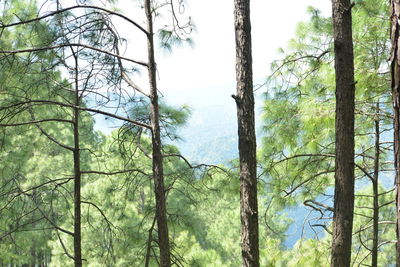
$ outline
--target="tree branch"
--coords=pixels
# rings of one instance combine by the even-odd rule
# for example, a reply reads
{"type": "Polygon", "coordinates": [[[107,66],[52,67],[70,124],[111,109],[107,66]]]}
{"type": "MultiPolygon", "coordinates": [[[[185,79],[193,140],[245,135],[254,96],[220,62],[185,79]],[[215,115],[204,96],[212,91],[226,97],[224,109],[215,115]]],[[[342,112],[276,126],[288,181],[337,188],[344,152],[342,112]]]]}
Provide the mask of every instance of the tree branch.
{"type": "Polygon", "coordinates": [[[26,24],[38,21],[58,14],[63,13],[70,10],[81,8],[86,8],[104,11],[105,12],[119,17],[129,22],[139,29],[141,31],[147,35],[145,36],[149,36],[149,33],[142,27],[137,23],[124,15],[121,14],[107,9],[96,6],[86,5],[75,5],[77,6],[73,6],[51,12],[48,14],[28,20],[4,25],[0,21],[0,28],[5,28],[20,25],[26,24]]]}
{"type": "Polygon", "coordinates": [[[100,110],[96,109],[88,108],[71,104],[65,103],[49,100],[28,100],[26,101],[20,102],[12,104],[8,106],[0,107],[0,111],[19,106],[27,104],[35,103],[44,104],[50,104],[58,105],[63,107],[76,108],[80,110],[91,112],[104,115],[107,116],[124,121],[134,124],[134,125],[142,127],[151,130],[151,126],[147,124],[143,123],[124,117],[100,110]]]}
{"type": "Polygon", "coordinates": [[[74,123],[70,120],[56,119],[43,119],[41,120],[36,120],[24,122],[18,123],[0,124],[0,127],[12,127],[28,125],[32,124],[36,124],[44,122],[57,122],[74,123]]]}
{"type": "Polygon", "coordinates": [[[151,176],[151,175],[146,173],[143,171],[139,169],[131,169],[127,170],[124,170],[111,172],[95,171],[81,171],[81,174],[91,174],[106,175],[108,176],[120,174],[134,172],[138,172],[146,176],[151,176]]]}
{"type": "Polygon", "coordinates": [[[102,53],[106,54],[110,56],[131,62],[145,67],[148,68],[148,64],[147,63],[135,60],[125,57],[119,55],[114,53],[110,52],[91,46],[85,44],[75,43],[69,43],[67,44],[61,44],[52,46],[42,47],[32,48],[13,50],[8,51],[2,50],[0,50],[0,54],[16,54],[23,53],[36,52],[50,50],[67,47],[81,47],[96,51],[102,53]]]}

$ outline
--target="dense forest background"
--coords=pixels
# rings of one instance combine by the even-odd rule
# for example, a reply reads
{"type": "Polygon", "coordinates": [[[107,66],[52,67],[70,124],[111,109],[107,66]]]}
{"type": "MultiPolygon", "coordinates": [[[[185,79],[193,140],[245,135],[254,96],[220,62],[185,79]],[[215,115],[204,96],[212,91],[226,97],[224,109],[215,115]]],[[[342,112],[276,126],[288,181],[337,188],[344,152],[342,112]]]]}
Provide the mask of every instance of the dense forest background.
{"type": "MultiPolygon", "coordinates": [[[[118,9],[117,1],[56,1],[4,0],[0,5],[0,266],[237,266],[242,265],[238,145],[235,100],[227,95],[226,103],[204,104],[201,114],[186,105],[169,104],[169,95],[157,86],[157,51],[165,51],[173,59],[176,48],[196,44],[190,37],[196,26],[185,9],[185,1],[132,1],[132,13],[118,9]],[[122,24],[133,32],[134,39],[123,36],[119,31],[122,24]]],[[[256,86],[259,253],[260,266],[329,266],[331,260],[335,175],[335,79],[332,18],[322,15],[318,8],[308,7],[308,20],[297,24],[295,36],[283,47],[265,75],[265,84],[256,86]]],[[[355,82],[355,202],[351,250],[351,266],[396,266],[396,205],[391,78],[390,2],[378,0],[357,0],[352,8],[355,82]]]]}

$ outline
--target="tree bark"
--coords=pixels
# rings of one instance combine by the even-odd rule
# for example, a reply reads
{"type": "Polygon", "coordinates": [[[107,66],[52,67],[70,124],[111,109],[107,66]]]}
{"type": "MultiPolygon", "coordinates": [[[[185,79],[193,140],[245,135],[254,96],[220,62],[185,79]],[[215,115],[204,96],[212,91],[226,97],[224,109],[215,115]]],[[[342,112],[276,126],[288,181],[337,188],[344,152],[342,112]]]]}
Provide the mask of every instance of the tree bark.
{"type": "Polygon", "coordinates": [[[392,90],[392,94],[394,113],[394,157],[395,177],[396,199],[396,234],[397,238],[396,251],[396,266],[400,266],[400,204],[400,196],[399,192],[400,184],[400,153],[399,148],[400,142],[399,137],[400,139],[400,62],[399,55],[400,51],[399,46],[399,28],[400,4],[400,0],[391,0],[391,41],[392,45],[390,62],[391,60],[391,72],[392,80],[391,84],[392,90]]]}
{"type": "Polygon", "coordinates": [[[237,91],[234,97],[237,107],[238,128],[240,169],[240,190],[241,236],[241,246],[242,250],[243,266],[259,266],[259,248],[258,213],[257,188],[256,149],[255,120],[254,115],[254,102],[253,87],[251,33],[250,10],[250,0],[234,0],[234,7],[236,50],[236,71],[237,91]]]}
{"type": "Polygon", "coordinates": [[[148,71],[150,87],[151,115],[152,141],[152,149],[153,173],[156,208],[156,215],[158,234],[158,240],[160,252],[160,267],[167,267],[171,266],[169,237],[168,230],[166,210],[166,201],[164,179],[163,166],[162,147],[160,133],[158,96],[156,78],[156,68],[154,48],[153,31],[153,19],[151,5],[151,0],[145,0],[145,11],[146,15],[148,36],[147,35],[148,55],[148,71]]]}
{"type": "Polygon", "coordinates": [[[333,235],[331,257],[331,267],[345,267],[350,266],[351,258],[352,233],[354,204],[354,119],[355,97],[354,66],[354,61],[352,37],[352,21],[350,0],[332,0],[333,14],[334,42],[336,85],[336,143],[335,180],[334,212],[333,225],[333,235]]]}
{"type": "Polygon", "coordinates": [[[379,180],[379,174],[380,152],[380,133],[379,116],[380,106],[379,108],[379,101],[376,105],[376,118],[374,122],[375,126],[375,150],[374,163],[373,198],[373,241],[371,255],[372,256],[371,261],[371,267],[378,267],[378,252],[379,230],[379,194],[378,190],[379,180]]]}
{"type": "MultiPolygon", "coordinates": [[[[80,112],[78,108],[73,108],[73,126],[74,148],[73,152],[74,168],[74,255],[75,267],[82,267],[81,241],[81,179],[80,156],[80,150],[79,127],[79,112],[80,112]]],[[[78,85],[79,78],[78,67],[78,56],[74,51],[73,54],[75,61],[75,106],[80,107],[79,83],[78,85]]]]}

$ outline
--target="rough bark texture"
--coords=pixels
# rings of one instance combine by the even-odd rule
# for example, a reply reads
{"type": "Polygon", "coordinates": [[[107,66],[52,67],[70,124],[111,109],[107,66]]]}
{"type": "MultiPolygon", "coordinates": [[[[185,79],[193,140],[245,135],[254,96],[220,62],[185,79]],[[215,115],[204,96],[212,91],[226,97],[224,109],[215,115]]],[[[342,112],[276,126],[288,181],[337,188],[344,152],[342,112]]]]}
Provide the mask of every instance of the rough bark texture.
{"type": "Polygon", "coordinates": [[[400,0],[391,0],[391,4],[392,10],[391,19],[392,23],[391,28],[391,41],[392,45],[391,58],[391,64],[392,84],[391,82],[392,91],[394,114],[394,158],[395,176],[396,198],[396,231],[397,239],[396,252],[396,265],[400,266],[400,235],[400,196],[399,192],[400,184],[400,154],[399,150],[400,126],[400,61],[399,57],[400,53],[399,44],[399,28],[400,4],[400,0]]]}
{"type": "Polygon", "coordinates": [[[241,242],[243,262],[243,266],[259,266],[259,245],[258,222],[257,183],[256,156],[256,142],[255,129],[252,66],[251,32],[250,13],[250,0],[235,0],[235,13],[236,59],[236,68],[237,94],[234,96],[237,106],[239,148],[240,168],[240,189],[241,223],[241,242]]]}
{"type": "MultiPolygon", "coordinates": [[[[74,162],[74,253],[75,267],[82,267],[81,241],[81,177],[80,160],[79,125],[79,108],[74,108],[73,120],[74,144],[73,156],[74,162]]],[[[80,107],[80,100],[78,83],[79,79],[78,74],[78,59],[76,54],[74,54],[75,62],[76,66],[75,67],[75,105],[80,107]]]]}
{"type": "Polygon", "coordinates": [[[148,31],[148,62],[149,66],[148,68],[150,88],[151,112],[152,142],[152,147],[153,151],[152,155],[153,165],[153,173],[156,208],[156,217],[158,233],[158,243],[160,251],[160,266],[163,267],[171,266],[169,237],[168,230],[166,210],[166,202],[163,167],[162,147],[160,135],[159,114],[158,96],[156,80],[156,68],[154,50],[152,11],[151,8],[151,0],[145,0],[145,9],[148,31]]]}
{"type": "Polygon", "coordinates": [[[333,233],[331,263],[331,267],[350,267],[353,218],[354,206],[354,114],[355,100],[354,61],[352,35],[352,26],[351,7],[350,0],[332,0],[333,14],[334,40],[335,63],[336,83],[336,147],[335,180],[334,212],[333,225],[333,233]]]}

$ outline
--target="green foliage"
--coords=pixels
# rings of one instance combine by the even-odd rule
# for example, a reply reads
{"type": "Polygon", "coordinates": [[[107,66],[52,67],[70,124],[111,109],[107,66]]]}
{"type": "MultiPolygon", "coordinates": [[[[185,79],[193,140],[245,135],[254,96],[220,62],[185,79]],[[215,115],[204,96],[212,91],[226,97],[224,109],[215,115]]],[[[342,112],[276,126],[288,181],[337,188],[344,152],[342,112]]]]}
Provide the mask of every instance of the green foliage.
{"type": "Polygon", "coordinates": [[[330,244],[327,238],[323,240],[317,240],[311,239],[303,240],[299,240],[296,244],[292,251],[288,251],[285,257],[286,261],[284,266],[299,266],[304,267],[311,266],[320,267],[329,266],[330,255],[329,248],[330,244]]]}
{"type": "Polygon", "coordinates": [[[152,1],[154,16],[158,18],[157,22],[160,26],[156,36],[158,40],[160,46],[164,51],[171,52],[175,48],[184,45],[194,46],[194,42],[191,36],[191,32],[196,31],[196,27],[191,17],[185,14],[186,9],[187,1],[183,0],[173,0],[168,2],[160,1],[152,1]],[[164,19],[164,14],[168,14],[167,19],[164,19]]]}
{"type": "MultiPolygon", "coordinates": [[[[75,103],[73,85],[58,68],[70,66],[63,59],[65,50],[34,52],[0,57],[0,122],[5,125],[37,120],[53,120],[34,124],[0,128],[0,218],[0,264],[31,265],[35,261],[50,261],[51,266],[74,266],[66,253],[73,254],[73,237],[54,229],[56,225],[71,232],[73,228],[73,158],[71,152],[61,147],[55,140],[67,146],[74,146],[73,124],[61,120],[73,120],[73,109],[47,104],[18,105],[22,101],[41,100],[75,103]]],[[[281,52],[284,59],[273,64],[268,91],[265,95],[263,146],[258,155],[263,168],[259,192],[261,266],[329,266],[330,235],[326,234],[318,239],[300,239],[293,249],[283,247],[282,243],[291,220],[285,209],[330,193],[333,183],[334,161],[334,83],[331,18],[322,17],[319,11],[309,7],[310,21],[298,24],[296,35],[281,52]]],[[[107,136],[94,132],[94,116],[82,110],[79,122],[80,132],[82,183],[82,244],[87,266],[143,266],[146,256],[150,256],[150,266],[156,266],[158,253],[151,155],[152,149],[150,131],[126,124],[107,136]]],[[[163,145],[168,217],[173,258],[179,266],[237,266],[241,264],[240,238],[239,183],[238,174],[221,166],[199,166],[195,169],[179,156],[179,149],[170,145],[163,145]]],[[[386,57],[388,53],[387,31],[382,31],[382,25],[387,25],[388,7],[384,0],[357,1],[353,10],[357,89],[356,145],[357,181],[356,215],[354,223],[353,264],[363,264],[371,260],[367,247],[371,247],[372,194],[365,173],[372,173],[375,157],[374,122],[379,121],[383,143],[389,138],[383,133],[391,130],[389,78],[386,57]]],[[[1,31],[0,45],[4,50],[44,46],[64,41],[65,33],[56,29],[60,23],[70,20],[68,38],[74,39],[84,24],[88,30],[80,37],[88,44],[114,52],[119,40],[102,14],[94,13],[90,19],[78,18],[71,12],[52,18],[51,23],[39,22],[1,31]]],[[[94,103],[104,107],[103,102],[86,97],[89,91],[104,93],[98,88],[113,88],[101,98],[117,99],[122,70],[114,57],[93,52],[81,51],[78,58],[82,64],[79,78],[83,82],[81,108],[94,103]],[[93,74],[96,70],[99,65],[105,72],[93,74]]],[[[394,229],[390,221],[394,212],[391,202],[394,193],[386,193],[387,187],[379,186],[380,197],[379,262],[383,267],[394,263],[392,254],[394,229]]],[[[190,114],[190,107],[175,107],[160,102],[160,118],[163,139],[178,139],[177,129],[185,124],[190,114]]],[[[0,20],[4,24],[34,17],[38,11],[35,1],[7,1],[0,20]]],[[[183,42],[192,43],[185,30],[193,30],[192,21],[180,26],[175,19],[173,25],[164,27],[159,32],[160,45],[168,49],[183,42]]],[[[129,110],[130,118],[150,124],[149,100],[127,96],[123,108],[129,110]]],[[[391,145],[381,144],[380,171],[389,166],[391,145]]],[[[322,206],[313,209],[321,208],[321,217],[316,218],[330,231],[329,210],[322,206]]],[[[229,140],[224,139],[217,144],[206,144],[222,150],[229,140]]],[[[160,16],[163,3],[154,1],[154,11],[160,16]]],[[[381,174],[381,179],[386,186],[388,177],[381,174]]],[[[321,204],[331,205],[330,200],[321,204]]]]}
{"type": "MultiPolygon", "coordinates": [[[[371,253],[364,247],[372,248],[373,227],[372,226],[373,207],[372,186],[366,186],[358,191],[355,203],[356,210],[353,228],[353,249],[354,253],[353,260],[356,265],[368,264],[371,262],[371,253]]],[[[393,238],[395,235],[395,227],[393,227],[393,214],[395,214],[395,209],[394,205],[391,205],[395,197],[394,193],[381,186],[378,191],[380,195],[378,204],[380,205],[379,213],[378,244],[379,248],[378,257],[379,266],[390,266],[395,262],[395,258],[392,252],[395,248],[395,244],[393,242],[393,238]]]]}
{"type": "MultiPolygon", "coordinates": [[[[160,117],[159,117],[161,129],[162,138],[172,141],[179,139],[179,137],[177,134],[177,130],[185,125],[187,121],[191,114],[191,110],[189,106],[185,105],[179,107],[175,107],[168,104],[163,101],[160,101],[159,106],[160,117]]],[[[130,111],[131,117],[137,121],[145,123],[150,125],[150,103],[148,99],[142,98],[138,98],[130,101],[126,106],[130,111]]],[[[142,128],[133,125],[132,130],[138,134],[142,133],[142,128]]]]}
{"type": "MultiPolygon", "coordinates": [[[[308,200],[315,200],[324,195],[330,195],[334,182],[335,136],[334,135],[335,97],[335,80],[333,64],[332,33],[332,19],[322,17],[319,11],[309,7],[310,21],[299,24],[296,33],[296,37],[289,42],[287,49],[280,49],[284,59],[272,63],[272,74],[269,78],[269,88],[265,95],[264,114],[264,129],[263,146],[260,154],[266,174],[264,178],[268,185],[267,189],[274,196],[275,206],[297,205],[308,200]]],[[[386,58],[389,53],[388,40],[388,32],[382,29],[389,29],[387,20],[389,8],[387,2],[372,0],[358,2],[353,9],[353,31],[355,52],[356,96],[356,164],[357,190],[370,182],[365,173],[373,173],[375,156],[375,122],[378,121],[380,126],[380,170],[390,167],[391,146],[384,143],[392,138],[384,133],[392,129],[391,112],[390,79],[388,72],[389,67],[386,58]]],[[[294,257],[292,261],[285,263],[289,266],[328,266],[329,237],[323,239],[328,245],[319,247],[315,251],[310,249],[302,250],[301,245],[293,249],[301,254],[294,257]]],[[[354,260],[357,264],[361,261],[366,262],[370,256],[368,251],[355,240],[354,260]]],[[[381,240],[388,240],[386,235],[394,231],[389,224],[381,232],[381,240]]],[[[392,249],[390,243],[380,248],[380,260],[388,256],[384,253],[392,249]]],[[[354,232],[361,225],[365,226],[367,222],[361,218],[356,218],[354,232]]],[[[306,240],[306,247],[318,246],[319,242],[312,240],[306,240]]],[[[330,213],[323,207],[321,218],[328,217],[330,213]]],[[[387,176],[382,175],[382,183],[388,185],[387,176]]],[[[329,228],[330,222],[322,220],[319,222],[329,228]]],[[[382,209],[381,220],[387,220],[385,213],[382,209]]],[[[324,201],[324,205],[331,205],[331,201],[324,201]]],[[[365,213],[357,208],[356,213],[365,213]]],[[[393,263],[392,259],[384,263],[388,264],[393,263]]],[[[371,247],[370,240],[366,243],[371,247]]]]}
{"type": "Polygon", "coordinates": [[[194,46],[194,42],[192,38],[186,36],[183,40],[180,36],[175,35],[173,31],[166,29],[162,29],[158,31],[158,36],[160,44],[160,47],[168,51],[168,52],[172,52],[172,49],[176,47],[182,46],[183,44],[187,44],[192,47],[194,46]]]}

